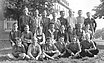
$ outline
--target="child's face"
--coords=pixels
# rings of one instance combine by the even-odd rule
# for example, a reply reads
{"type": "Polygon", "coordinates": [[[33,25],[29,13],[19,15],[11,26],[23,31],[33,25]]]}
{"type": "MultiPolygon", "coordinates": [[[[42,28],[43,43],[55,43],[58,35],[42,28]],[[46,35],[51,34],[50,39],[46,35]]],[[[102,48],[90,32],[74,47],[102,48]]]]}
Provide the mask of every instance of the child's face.
{"type": "Polygon", "coordinates": [[[29,31],[29,26],[27,26],[23,29],[26,31],[29,31]]]}
{"type": "Polygon", "coordinates": [[[86,29],[90,29],[90,25],[86,25],[86,29]]]}
{"type": "Polygon", "coordinates": [[[14,30],[18,28],[18,25],[16,24],[14,24],[13,27],[14,30]]]}
{"type": "Polygon", "coordinates": [[[46,44],[50,44],[51,43],[51,39],[47,39],[46,44]]]}
{"type": "Polygon", "coordinates": [[[50,29],[54,29],[54,24],[50,24],[50,29]]]}
{"type": "Polygon", "coordinates": [[[16,42],[17,46],[21,45],[22,44],[21,39],[18,39],[16,42]]]}
{"type": "Polygon", "coordinates": [[[65,28],[63,24],[61,27],[61,30],[65,30],[65,28]]]}
{"type": "Polygon", "coordinates": [[[76,38],[74,36],[72,39],[72,42],[76,42],[76,38]]]}
{"type": "Polygon", "coordinates": [[[62,37],[60,38],[59,39],[60,42],[64,42],[64,37],[62,37]]]}

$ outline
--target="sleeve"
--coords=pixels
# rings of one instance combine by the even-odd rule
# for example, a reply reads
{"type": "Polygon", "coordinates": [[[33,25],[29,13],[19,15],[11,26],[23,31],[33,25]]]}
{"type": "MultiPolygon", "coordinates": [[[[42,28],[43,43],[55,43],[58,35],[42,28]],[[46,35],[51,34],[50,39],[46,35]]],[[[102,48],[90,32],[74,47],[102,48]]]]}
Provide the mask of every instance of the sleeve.
{"type": "Polygon", "coordinates": [[[26,53],[26,50],[23,44],[22,46],[23,50],[21,51],[24,53],[26,53]]]}
{"type": "Polygon", "coordinates": [[[32,40],[33,36],[33,33],[32,32],[30,34],[32,40]]]}
{"type": "Polygon", "coordinates": [[[45,34],[43,32],[43,42],[45,45],[45,34]]]}

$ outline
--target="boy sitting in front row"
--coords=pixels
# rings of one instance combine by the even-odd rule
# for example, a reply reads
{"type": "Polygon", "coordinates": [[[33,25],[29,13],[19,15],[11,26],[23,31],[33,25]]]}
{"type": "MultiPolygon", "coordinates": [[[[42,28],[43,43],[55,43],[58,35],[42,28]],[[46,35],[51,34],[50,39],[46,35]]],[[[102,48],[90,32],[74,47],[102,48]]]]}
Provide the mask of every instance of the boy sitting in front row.
{"type": "Polygon", "coordinates": [[[41,49],[40,45],[38,44],[38,40],[35,36],[33,39],[33,43],[29,45],[28,51],[27,54],[31,57],[29,58],[33,60],[37,60],[41,59],[42,50],[41,49]]]}
{"type": "Polygon", "coordinates": [[[85,37],[86,39],[87,40],[83,40],[81,43],[81,48],[82,50],[80,54],[82,57],[87,57],[85,56],[92,57],[96,56],[99,52],[99,51],[96,46],[94,42],[95,41],[90,40],[90,34],[88,32],[85,37]]]}
{"type": "Polygon", "coordinates": [[[46,43],[44,44],[42,50],[43,48],[43,55],[47,58],[54,60],[54,59],[59,58],[57,57],[61,54],[60,53],[54,44],[52,43],[51,38],[48,37],[46,40],[46,43]]]}
{"type": "Polygon", "coordinates": [[[68,51],[72,57],[73,58],[80,58],[80,55],[81,49],[79,40],[78,40],[76,35],[72,36],[72,38],[71,43],[67,44],[66,47],[68,51]]]}
{"type": "Polygon", "coordinates": [[[16,44],[14,45],[12,50],[12,54],[9,55],[9,57],[10,59],[19,60],[21,59],[22,60],[26,58],[29,59],[29,57],[30,56],[26,55],[26,51],[24,45],[23,46],[22,42],[20,38],[17,38],[16,44]]]}

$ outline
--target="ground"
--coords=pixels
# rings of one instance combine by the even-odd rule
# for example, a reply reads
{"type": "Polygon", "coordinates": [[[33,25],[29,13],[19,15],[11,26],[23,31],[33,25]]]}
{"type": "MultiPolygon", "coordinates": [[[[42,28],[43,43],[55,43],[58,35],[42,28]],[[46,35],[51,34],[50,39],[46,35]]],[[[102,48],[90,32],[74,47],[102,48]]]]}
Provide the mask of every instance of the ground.
{"type": "Polygon", "coordinates": [[[98,41],[96,42],[100,45],[96,46],[98,47],[100,51],[97,57],[91,58],[85,57],[87,58],[80,59],[76,59],[64,58],[60,58],[60,59],[56,61],[50,60],[39,61],[29,60],[28,61],[24,60],[15,61],[11,60],[8,60],[6,56],[5,55],[9,53],[11,53],[11,51],[10,42],[6,41],[0,41],[0,63],[104,63],[104,45],[101,44],[104,42],[104,41],[98,41]]]}

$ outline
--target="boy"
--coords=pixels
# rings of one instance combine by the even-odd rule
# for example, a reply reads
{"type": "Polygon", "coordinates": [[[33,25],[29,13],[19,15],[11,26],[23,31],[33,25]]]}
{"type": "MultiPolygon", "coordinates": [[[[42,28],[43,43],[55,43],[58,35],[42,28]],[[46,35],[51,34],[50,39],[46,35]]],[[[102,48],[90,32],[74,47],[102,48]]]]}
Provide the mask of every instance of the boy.
{"type": "Polygon", "coordinates": [[[27,53],[30,57],[30,59],[37,60],[39,60],[42,53],[40,45],[36,42],[39,40],[35,37],[34,36],[33,43],[29,45],[28,52],[27,53]]]}
{"type": "Polygon", "coordinates": [[[64,37],[60,37],[58,41],[55,43],[54,43],[57,48],[61,54],[60,55],[59,57],[68,57],[66,49],[65,45],[66,47],[66,45],[64,41],[64,37]]]}
{"type": "Polygon", "coordinates": [[[96,46],[94,42],[91,40],[90,39],[90,34],[88,32],[85,37],[86,39],[87,40],[83,40],[80,44],[81,44],[81,48],[82,50],[80,54],[82,57],[88,56],[89,57],[93,57],[97,55],[99,51],[96,46]]]}
{"type": "Polygon", "coordinates": [[[71,43],[67,44],[66,46],[68,51],[72,56],[72,58],[79,58],[80,56],[81,48],[80,43],[77,39],[77,36],[74,35],[72,38],[71,43]]]}
{"type": "Polygon", "coordinates": [[[82,28],[82,24],[77,24],[76,26],[78,27],[74,30],[75,36],[76,34],[80,42],[85,39],[85,32],[82,28]]]}
{"type": "Polygon", "coordinates": [[[49,58],[53,60],[59,56],[60,54],[60,53],[54,44],[52,43],[51,38],[48,37],[46,40],[46,44],[44,44],[43,49],[43,55],[47,58],[49,58]]]}
{"type": "Polygon", "coordinates": [[[12,27],[12,30],[9,35],[9,38],[12,46],[14,46],[16,43],[17,38],[20,38],[21,37],[21,33],[18,29],[18,24],[16,23],[14,23],[12,27]]]}
{"type": "Polygon", "coordinates": [[[57,32],[55,28],[55,26],[53,22],[52,21],[49,25],[49,28],[45,34],[47,39],[47,37],[49,37],[55,40],[57,39],[57,32]]]}
{"type": "Polygon", "coordinates": [[[24,30],[26,31],[22,32],[22,38],[23,44],[25,47],[27,52],[28,48],[28,47],[32,42],[33,35],[31,31],[29,31],[29,26],[27,25],[26,24],[24,30]]]}
{"type": "Polygon", "coordinates": [[[21,59],[22,60],[26,58],[29,59],[29,57],[30,56],[26,55],[26,51],[23,44],[22,43],[21,39],[19,38],[18,37],[15,45],[14,47],[13,45],[12,53],[13,54],[9,55],[9,58],[13,59],[17,60],[15,59],[20,60],[21,59]]]}

